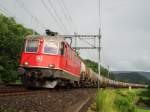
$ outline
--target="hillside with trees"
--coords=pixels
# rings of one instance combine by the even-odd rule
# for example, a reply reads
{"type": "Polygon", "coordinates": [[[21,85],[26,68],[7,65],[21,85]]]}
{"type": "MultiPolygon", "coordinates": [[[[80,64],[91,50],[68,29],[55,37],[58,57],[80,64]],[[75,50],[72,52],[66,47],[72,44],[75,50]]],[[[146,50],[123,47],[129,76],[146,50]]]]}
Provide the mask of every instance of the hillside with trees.
{"type": "MultiPolygon", "coordinates": [[[[85,59],[84,62],[85,63],[87,67],[91,68],[94,72],[98,73],[98,63],[95,62],[88,59],[85,59]]],[[[101,67],[101,75],[107,77],[108,77],[108,70],[102,66],[101,67]]],[[[111,72],[109,72],[109,78],[114,79],[115,79],[115,77],[113,73],[111,72]]]]}
{"type": "Polygon", "coordinates": [[[24,27],[23,25],[16,23],[16,22],[13,18],[4,16],[5,15],[0,14],[0,78],[4,83],[13,82],[15,81],[18,76],[17,69],[19,62],[19,58],[21,50],[23,43],[23,37],[27,35],[32,34],[32,30],[24,27]]]}
{"type": "Polygon", "coordinates": [[[140,83],[144,84],[148,84],[150,81],[148,77],[149,76],[146,77],[145,75],[147,74],[143,75],[143,71],[141,75],[141,72],[125,72],[121,71],[123,72],[119,71],[117,72],[113,72],[116,78],[116,80],[120,80],[126,82],[140,83]]]}

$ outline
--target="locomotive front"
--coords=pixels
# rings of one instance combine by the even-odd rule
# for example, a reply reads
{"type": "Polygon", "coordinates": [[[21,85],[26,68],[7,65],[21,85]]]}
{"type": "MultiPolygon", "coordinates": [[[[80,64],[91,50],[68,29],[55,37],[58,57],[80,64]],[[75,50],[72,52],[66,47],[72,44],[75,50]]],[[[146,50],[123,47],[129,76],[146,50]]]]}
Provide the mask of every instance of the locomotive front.
{"type": "Polygon", "coordinates": [[[62,42],[63,41],[60,37],[59,39],[53,37],[53,38],[41,36],[27,36],[24,42],[24,48],[22,52],[20,63],[20,68],[19,66],[18,70],[22,75],[22,81],[23,85],[27,88],[37,87],[41,87],[52,88],[56,86],[57,82],[53,76],[53,75],[57,76],[61,74],[61,70],[60,69],[62,64],[60,63],[62,62],[61,60],[62,54],[61,56],[62,42]]]}

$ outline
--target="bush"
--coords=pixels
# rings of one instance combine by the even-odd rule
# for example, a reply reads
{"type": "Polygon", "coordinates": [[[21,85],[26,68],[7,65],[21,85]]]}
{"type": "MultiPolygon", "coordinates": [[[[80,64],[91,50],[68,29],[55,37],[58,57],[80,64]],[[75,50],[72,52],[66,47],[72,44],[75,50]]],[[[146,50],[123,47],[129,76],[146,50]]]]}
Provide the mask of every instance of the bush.
{"type": "Polygon", "coordinates": [[[96,110],[99,112],[117,112],[115,108],[114,102],[116,94],[115,94],[113,90],[102,90],[98,92],[96,99],[96,110]]]}
{"type": "Polygon", "coordinates": [[[119,95],[118,96],[115,100],[115,104],[117,108],[118,112],[135,112],[136,110],[135,106],[133,105],[131,101],[130,101],[131,99],[127,97],[127,98],[119,95]],[[130,100],[129,100],[129,99],[130,99],[130,100]]]}
{"type": "Polygon", "coordinates": [[[117,97],[115,101],[115,104],[117,108],[119,111],[120,112],[136,112],[136,109],[134,105],[134,101],[136,97],[136,94],[133,92],[129,91],[125,91],[117,90],[119,91],[117,97]]]}

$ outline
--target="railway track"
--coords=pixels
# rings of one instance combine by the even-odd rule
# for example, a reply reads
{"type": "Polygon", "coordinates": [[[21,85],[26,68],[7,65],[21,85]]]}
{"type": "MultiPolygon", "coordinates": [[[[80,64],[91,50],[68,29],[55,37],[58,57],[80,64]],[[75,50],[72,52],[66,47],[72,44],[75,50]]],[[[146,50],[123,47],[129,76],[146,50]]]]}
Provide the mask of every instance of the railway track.
{"type": "Polygon", "coordinates": [[[42,94],[42,93],[47,94],[45,93],[49,94],[48,93],[47,91],[16,91],[14,92],[5,92],[1,93],[0,91],[0,97],[4,97],[13,96],[18,96],[25,95],[29,95],[42,94]]]}
{"type": "Polygon", "coordinates": [[[46,90],[27,90],[21,86],[5,86],[7,87],[0,88],[0,97],[14,96],[25,95],[31,95],[44,93],[48,93],[50,91],[46,90]]]}
{"type": "Polygon", "coordinates": [[[31,95],[44,93],[48,93],[48,91],[44,90],[36,91],[22,90],[9,90],[5,89],[7,90],[3,90],[1,91],[0,89],[0,97],[14,96],[27,95],[31,95]]]}
{"type": "Polygon", "coordinates": [[[6,88],[2,88],[4,89],[0,89],[0,94],[5,93],[9,93],[18,92],[22,92],[27,90],[23,89],[14,89],[6,88]]]}

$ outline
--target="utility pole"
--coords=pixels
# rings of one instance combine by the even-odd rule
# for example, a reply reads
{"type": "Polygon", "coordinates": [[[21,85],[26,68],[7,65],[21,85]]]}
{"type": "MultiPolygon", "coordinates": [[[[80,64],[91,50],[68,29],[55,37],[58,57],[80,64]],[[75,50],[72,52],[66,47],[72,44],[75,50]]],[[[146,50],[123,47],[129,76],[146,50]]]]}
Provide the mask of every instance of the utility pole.
{"type": "Polygon", "coordinates": [[[77,47],[77,42],[76,33],[74,31],[75,39],[75,52],[77,49],[76,50],[77,47]]]}
{"type": "Polygon", "coordinates": [[[101,74],[101,55],[100,57],[101,49],[101,15],[100,10],[101,12],[100,8],[100,4],[101,6],[100,0],[98,0],[99,4],[98,2],[98,8],[99,8],[98,12],[99,18],[98,23],[99,21],[99,36],[98,37],[99,41],[98,44],[99,42],[98,48],[99,46],[98,51],[98,71],[99,75],[98,86],[98,90],[100,87],[100,80],[101,76],[100,78],[101,74]]]}
{"type": "MultiPolygon", "coordinates": [[[[100,55],[101,47],[100,43],[101,45],[101,40],[100,27],[99,30],[99,38],[98,36],[99,41],[98,54],[98,68],[99,78],[101,74],[101,59],[100,61],[101,56],[100,55]]],[[[98,90],[100,87],[100,81],[98,79],[98,90]]]]}
{"type": "Polygon", "coordinates": [[[108,66],[108,79],[109,77],[109,64],[108,66]]]}

